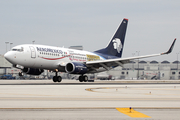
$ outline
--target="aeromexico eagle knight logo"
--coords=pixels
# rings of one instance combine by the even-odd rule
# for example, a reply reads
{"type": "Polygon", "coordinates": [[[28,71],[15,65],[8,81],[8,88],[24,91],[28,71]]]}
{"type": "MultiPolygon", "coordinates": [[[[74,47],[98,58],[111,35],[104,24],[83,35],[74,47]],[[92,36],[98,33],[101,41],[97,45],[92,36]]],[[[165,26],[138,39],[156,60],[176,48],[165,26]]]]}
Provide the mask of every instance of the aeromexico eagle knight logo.
{"type": "Polygon", "coordinates": [[[121,40],[118,38],[116,38],[112,40],[114,48],[115,49],[116,49],[119,54],[120,52],[121,51],[123,46],[122,45],[121,40]]]}

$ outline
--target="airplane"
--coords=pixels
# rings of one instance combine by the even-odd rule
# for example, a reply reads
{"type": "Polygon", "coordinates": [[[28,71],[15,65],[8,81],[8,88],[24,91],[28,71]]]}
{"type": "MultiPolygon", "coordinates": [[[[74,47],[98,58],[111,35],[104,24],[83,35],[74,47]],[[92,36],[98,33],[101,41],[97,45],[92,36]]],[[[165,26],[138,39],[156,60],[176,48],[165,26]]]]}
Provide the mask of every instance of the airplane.
{"type": "Polygon", "coordinates": [[[53,82],[61,82],[62,78],[61,76],[58,76],[58,72],[63,72],[71,74],[76,74],[80,75],[79,77],[79,81],[82,82],[87,82],[88,80],[87,74],[97,73],[100,72],[107,71],[119,66],[123,67],[123,64],[129,63],[131,60],[144,58],[158,56],[168,54],[172,52],[176,39],[176,37],[174,40],[168,51],[166,52],[155,54],[147,55],[132,57],[122,58],[122,56],[124,45],[126,32],[128,21],[128,19],[124,18],[121,23],[113,37],[105,48],[91,52],[82,50],[78,50],[60,47],[56,47],[43,45],[31,44],[27,44],[19,45],[14,47],[4,55],[5,59],[7,59],[13,66],[22,70],[23,71],[19,73],[20,77],[24,73],[32,75],[39,75],[45,71],[43,70],[49,70],[55,72],[55,76],[53,78],[53,82]]]}

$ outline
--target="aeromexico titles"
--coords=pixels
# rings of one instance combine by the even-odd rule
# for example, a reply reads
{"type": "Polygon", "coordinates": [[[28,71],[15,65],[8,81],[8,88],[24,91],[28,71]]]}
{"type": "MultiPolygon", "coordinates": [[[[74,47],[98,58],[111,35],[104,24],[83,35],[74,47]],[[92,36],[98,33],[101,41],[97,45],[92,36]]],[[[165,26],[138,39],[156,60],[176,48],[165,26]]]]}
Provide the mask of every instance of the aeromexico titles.
{"type": "Polygon", "coordinates": [[[44,73],[44,69],[53,71],[55,72],[55,76],[53,77],[53,81],[56,82],[61,82],[62,79],[61,76],[58,76],[58,72],[65,72],[71,74],[79,74],[79,81],[81,82],[85,82],[89,79],[88,78],[86,74],[96,73],[106,71],[119,66],[123,67],[123,64],[129,63],[131,60],[150,57],[157,56],[158,56],[171,53],[175,43],[176,39],[175,39],[167,52],[159,53],[160,54],[155,54],[140,56],[124,58],[120,57],[122,56],[125,38],[128,21],[129,20],[124,18],[116,32],[113,37],[105,48],[91,52],[86,51],[82,50],[78,50],[51,46],[41,45],[30,44],[20,45],[13,47],[11,51],[8,51],[4,56],[9,62],[13,64],[13,66],[22,70],[23,71],[18,74],[22,75],[22,72],[29,74],[34,75],[40,75],[43,71],[44,73]]]}

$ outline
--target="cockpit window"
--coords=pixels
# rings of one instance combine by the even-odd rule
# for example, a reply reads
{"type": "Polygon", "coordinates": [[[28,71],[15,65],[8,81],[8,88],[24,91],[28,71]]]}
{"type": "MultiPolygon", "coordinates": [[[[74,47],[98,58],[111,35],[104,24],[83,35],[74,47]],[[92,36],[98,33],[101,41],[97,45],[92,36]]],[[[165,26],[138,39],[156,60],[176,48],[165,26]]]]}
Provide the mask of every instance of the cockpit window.
{"type": "Polygon", "coordinates": [[[18,49],[12,49],[12,51],[18,51],[18,49]]]}
{"type": "Polygon", "coordinates": [[[12,51],[17,51],[21,52],[25,50],[24,49],[22,46],[21,49],[13,48],[12,51]]]}

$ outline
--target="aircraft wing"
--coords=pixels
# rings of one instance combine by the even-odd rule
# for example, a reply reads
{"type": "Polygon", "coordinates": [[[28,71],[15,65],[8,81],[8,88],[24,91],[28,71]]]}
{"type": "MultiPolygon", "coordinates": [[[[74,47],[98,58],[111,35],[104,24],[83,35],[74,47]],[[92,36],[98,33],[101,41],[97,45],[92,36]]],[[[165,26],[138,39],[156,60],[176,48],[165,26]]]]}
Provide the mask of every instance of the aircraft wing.
{"type": "Polygon", "coordinates": [[[172,52],[176,39],[176,37],[173,42],[168,51],[163,53],[155,54],[140,56],[132,57],[124,58],[110,59],[99,61],[90,61],[86,62],[86,65],[87,67],[95,70],[96,68],[103,67],[107,70],[108,70],[114,67],[119,66],[123,67],[123,64],[129,63],[131,60],[145,58],[157,56],[168,54],[172,52]]]}

